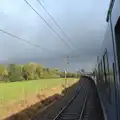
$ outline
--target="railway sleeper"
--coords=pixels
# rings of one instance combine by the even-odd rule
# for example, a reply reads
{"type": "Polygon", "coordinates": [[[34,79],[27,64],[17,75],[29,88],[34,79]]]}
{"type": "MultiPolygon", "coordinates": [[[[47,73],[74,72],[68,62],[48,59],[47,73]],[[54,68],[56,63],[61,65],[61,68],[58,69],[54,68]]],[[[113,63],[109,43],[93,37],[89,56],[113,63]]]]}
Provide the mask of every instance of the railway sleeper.
{"type": "Polygon", "coordinates": [[[71,117],[61,117],[60,120],[79,120],[79,116],[73,116],[71,117]]]}

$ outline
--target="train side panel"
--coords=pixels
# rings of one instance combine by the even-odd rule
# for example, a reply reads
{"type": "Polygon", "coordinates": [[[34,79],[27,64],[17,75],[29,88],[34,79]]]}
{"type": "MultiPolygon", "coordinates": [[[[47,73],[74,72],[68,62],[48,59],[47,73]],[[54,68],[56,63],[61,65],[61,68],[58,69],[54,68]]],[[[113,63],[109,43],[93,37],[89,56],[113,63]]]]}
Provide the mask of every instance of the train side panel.
{"type": "Polygon", "coordinates": [[[120,54],[119,56],[120,52],[120,0],[115,0],[115,1],[112,12],[110,18],[111,25],[113,33],[113,42],[115,54],[115,79],[116,87],[115,85],[116,89],[116,105],[118,117],[119,120],[120,118],[120,106],[119,108],[120,104],[120,54]]]}
{"type": "Polygon", "coordinates": [[[105,36],[104,41],[101,48],[101,52],[99,56],[99,59],[97,63],[97,85],[99,89],[100,94],[102,99],[103,105],[105,106],[105,110],[107,115],[107,119],[110,120],[118,120],[119,118],[119,107],[120,103],[119,98],[120,90],[119,84],[120,62],[120,28],[118,26],[119,26],[120,26],[120,1],[118,0],[116,0],[114,3],[114,5],[112,11],[109,16],[109,19],[105,36]],[[117,28],[116,25],[119,21],[119,25],[118,24],[117,28]],[[117,32],[117,38],[116,35],[116,30],[117,32]]]}
{"type": "Polygon", "coordinates": [[[117,119],[116,116],[116,106],[115,97],[116,99],[115,93],[115,89],[114,85],[115,87],[114,70],[113,66],[114,64],[114,52],[112,36],[111,32],[112,34],[110,23],[108,23],[107,28],[106,34],[105,35],[105,39],[102,45],[101,49],[101,53],[98,65],[99,77],[98,82],[99,90],[103,103],[103,104],[105,107],[106,112],[108,120],[114,120],[112,119],[116,120],[117,119]]]}

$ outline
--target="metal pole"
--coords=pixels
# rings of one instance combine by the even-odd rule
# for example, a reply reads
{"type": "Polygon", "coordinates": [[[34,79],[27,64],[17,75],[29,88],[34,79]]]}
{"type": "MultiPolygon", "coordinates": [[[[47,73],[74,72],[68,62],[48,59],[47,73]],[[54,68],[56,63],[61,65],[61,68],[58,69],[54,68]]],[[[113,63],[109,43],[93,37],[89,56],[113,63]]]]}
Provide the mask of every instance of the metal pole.
{"type": "Polygon", "coordinates": [[[67,71],[65,69],[65,90],[66,90],[67,78],[67,71]]]}
{"type": "Polygon", "coordinates": [[[69,64],[68,60],[69,56],[65,57],[65,68],[66,66],[65,71],[65,89],[66,91],[67,83],[67,64],[69,64]]]}

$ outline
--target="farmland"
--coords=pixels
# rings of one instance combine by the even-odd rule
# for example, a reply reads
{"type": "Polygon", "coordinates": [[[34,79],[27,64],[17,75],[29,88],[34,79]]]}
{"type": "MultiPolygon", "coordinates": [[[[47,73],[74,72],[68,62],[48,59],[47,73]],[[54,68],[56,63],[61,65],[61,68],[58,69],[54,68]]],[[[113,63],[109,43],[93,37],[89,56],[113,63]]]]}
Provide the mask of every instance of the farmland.
{"type": "MultiPolygon", "coordinates": [[[[39,80],[25,81],[21,82],[5,83],[0,83],[0,98],[1,102],[5,104],[6,102],[15,101],[19,100],[30,95],[40,91],[41,90],[45,89],[46,88],[51,88],[58,85],[63,84],[65,83],[64,78],[59,78],[57,79],[43,79],[39,80]]],[[[72,78],[67,79],[70,81],[74,79],[72,78]]]]}
{"type": "MultiPolygon", "coordinates": [[[[48,96],[54,95],[53,94],[61,92],[62,89],[61,89],[65,83],[65,79],[63,78],[57,78],[55,79],[45,79],[35,80],[19,82],[1,83],[0,84],[0,109],[1,107],[0,114],[0,118],[4,117],[3,118],[13,114],[20,111],[28,106],[28,104],[30,105],[34,104],[39,101],[39,100],[36,95],[39,93],[39,94],[44,93],[46,94],[46,98],[48,96]],[[22,102],[26,101],[26,103],[25,104],[22,102]],[[51,88],[56,88],[58,89],[53,89],[51,88]],[[21,106],[22,104],[22,108],[21,106]],[[57,87],[58,86],[60,87],[57,87]]],[[[67,78],[67,82],[68,84],[72,84],[77,80],[74,78],[67,78]]]]}

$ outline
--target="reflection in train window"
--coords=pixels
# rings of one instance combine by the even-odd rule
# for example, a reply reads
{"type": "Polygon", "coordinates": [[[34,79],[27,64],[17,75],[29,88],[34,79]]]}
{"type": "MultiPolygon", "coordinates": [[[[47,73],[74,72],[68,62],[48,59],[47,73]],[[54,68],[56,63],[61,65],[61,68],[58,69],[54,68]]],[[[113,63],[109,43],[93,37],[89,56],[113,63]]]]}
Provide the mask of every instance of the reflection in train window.
{"type": "Polygon", "coordinates": [[[103,57],[104,65],[104,71],[105,83],[108,84],[109,78],[109,67],[108,60],[108,56],[107,52],[106,52],[103,57]]]}
{"type": "Polygon", "coordinates": [[[105,84],[105,79],[104,72],[105,74],[104,65],[104,60],[102,58],[102,75],[103,81],[105,84]]]}
{"type": "Polygon", "coordinates": [[[117,56],[119,69],[120,71],[120,16],[115,27],[115,32],[116,44],[117,56]]]}
{"type": "Polygon", "coordinates": [[[98,80],[100,83],[100,62],[98,65],[98,80]]]}
{"type": "Polygon", "coordinates": [[[109,72],[109,68],[108,55],[107,51],[106,51],[103,57],[104,69],[105,85],[105,90],[106,94],[108,97],[107,98],[110,103],[111,103],[111,95],[110,82],[109,72]]]}
{"type": "Polygon", "coordinates": [[[103,79],[103,75],[101,74],[103,74],[102,61],[101,59],[100,64],[100,78],[102,83],[103,79]]]}

